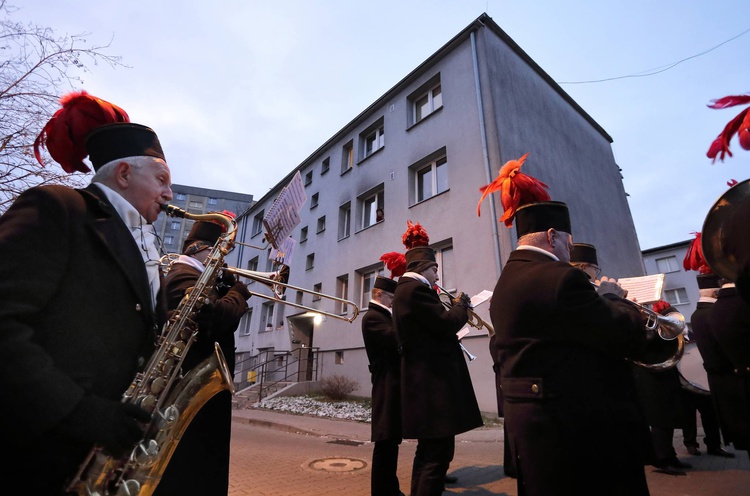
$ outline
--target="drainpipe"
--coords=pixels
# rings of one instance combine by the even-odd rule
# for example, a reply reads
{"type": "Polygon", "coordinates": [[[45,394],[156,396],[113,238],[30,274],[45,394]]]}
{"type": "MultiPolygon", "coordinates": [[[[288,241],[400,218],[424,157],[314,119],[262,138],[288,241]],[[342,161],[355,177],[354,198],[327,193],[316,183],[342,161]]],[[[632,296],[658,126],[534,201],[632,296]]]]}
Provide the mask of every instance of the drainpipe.
{"type": "MultiPolygon", "coordinates": [[[[491,166],[488,153],[487,137],[484,116],[482,95],[479,74],[477,49],[475,35],[475,31],[470,32],[475,83],[481,140],[482,144],[483,157],[486,171],[486,182],[489,183],[493,180],[491,166]]],[[[495,205],[495,200],[494,195],[489,195],[490,204],[492,219],[493,238],[495,247],[495,261],[497,274],[500,274],[502,270],[500,251],[500,245],[498,228],[499,222],[495,205]]]]}

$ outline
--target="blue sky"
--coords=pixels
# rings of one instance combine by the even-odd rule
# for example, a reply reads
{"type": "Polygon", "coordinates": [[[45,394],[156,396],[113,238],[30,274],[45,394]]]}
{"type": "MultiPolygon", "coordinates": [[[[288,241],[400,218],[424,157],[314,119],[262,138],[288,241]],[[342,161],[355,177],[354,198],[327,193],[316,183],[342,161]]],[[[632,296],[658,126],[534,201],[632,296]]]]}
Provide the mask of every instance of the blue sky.
{"type": "Polygon", "coordinates": [[[156,1],[8,0],[21,9],[13,18],[53,28],[57,34],[86,34],[92,44],[112,43],[107,53],[121,56],[126,67],[92,66],[81,88],[123,107],[134,121],[155,128],[171,165],[174,183],[262,195],[370,104],[485,11],[612,136],[615,159],[623,171],[625,187],[642,250],[691,238],[691,232],[700,230],[708,208],[727,189],[726,181],[750,178],[750,153],[732,141],[733,157],[714,164],[704,155],[714,137],[744,106],[715,111],[705,106],[714,98],[750,92],[750,32],[737,36],[750,29],[750,3],[746,0],[612,0],[604,1],[383,0],[378,2],[327,1],[169,0],[156,1]],[[605,79],[609,81],[581,84],[569,83],[605,79]]]}

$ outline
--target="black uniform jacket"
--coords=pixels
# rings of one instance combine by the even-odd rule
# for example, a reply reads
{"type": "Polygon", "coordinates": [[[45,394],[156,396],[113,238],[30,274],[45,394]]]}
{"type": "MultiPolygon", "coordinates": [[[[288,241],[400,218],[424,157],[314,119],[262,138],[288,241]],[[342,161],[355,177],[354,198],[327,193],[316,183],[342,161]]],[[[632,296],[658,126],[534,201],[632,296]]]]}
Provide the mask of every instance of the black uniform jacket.
{"type": "Polygon", "coordinates": [[[402,351],[401,372],[401,389],[403,437],[409,439],[449,437],[483,425],[468,368],[456,334],[468,320],[467,310],[458,304],[446,309],[435,291],[417,279],[401,276],[394,295],[393,310],[394,324],[402,351]]]}
{"type": "Polygon", "coordinates": [[[527,494],[571,494],[576,486],[586,495],[591,490],[606,491],[595,486],[604,475],[627,485],[629,479],[641,481],[636,489],[628,489],[622,494],[639,494],[645,484],[643,465],[647,453],[643,445],[642,418],[632,394],[624,394],[620,387],[624,357],[640,357],[645,350],[646,336],[639,311],[616,297],[600,297],[583,271],[538,252],[522,249],[512,252],[495,287],[490,307],[490,315],[496,334],[493,357],[500,366],[506,431],[518,472],[519,483],[527,489],[527,494]],[[621,438],[604,458],[611,463],[602,464],[601,440],[613,433],[621,438]],[[581,467],[586,467],[587,477],[580,478],[581,467]]]}
{"type": "Polygon", "coordinates": [[[393,324],[392,314],[384,307],[370,302],[367,311],[364,315],[361,322],[364,343],[368,358],[372,384],[372,419],[371,426],[373,442],[391,439],[401,440],[400,374],[400,358],[395,330],[393,324]]]}
{"type": "MultiPolygon", "coordinates": [[[[204,496],[225,496],[228,492],[232,407],[232,397],[230,391],[221,391],[201,408],[188,426],[159,482],[154,494],[168,496],[182,494],[194,494],[204,496]]],[[[214,287],[208,292],[212,307],[205,317],[198,317],[199,329],[197,339],[191,346],[183,363],[183,372],[186,373],[214,353],[214,343],[218,343],[226,360],[231,375],[234,371],[235,359],[235,331],[248,306],[249,293],[243,291],[244,285],[235,285],[221,298],[214,287]]],[[[174,263],[162,284],[167,296],[168,309],[175,310],[188,289],[194,286],[201,274],[196,268],[184,263],[174,263]]]]}
{"type": "Polygon", "coordinates": [[[720,415],[728,424],[725,434],[737,449],[750,450],[750,305],[743,300],[734,287],[721,288],[711,311],[711,330],[713,336],[731,365],[731,375],[725,376],[721,390],[714,391],[713,383],[709,383],[713,393],[724,398],[719,402],[720,415]]]}
{"type": "Polygon", "coordinates": [[[12,456],[2,466],[2,473],[27,482],[41,484],[73,475],[91,447],[60,439],[55,429],[86,393],[119,400],[154,349],[155,338],[163,320],[156,317],[142,256],[131,233],[102,192],[94,184],[82,190],[56,186],[35,187],[24,192],[0,219],[0,405],[0,437],[12,456]]]}

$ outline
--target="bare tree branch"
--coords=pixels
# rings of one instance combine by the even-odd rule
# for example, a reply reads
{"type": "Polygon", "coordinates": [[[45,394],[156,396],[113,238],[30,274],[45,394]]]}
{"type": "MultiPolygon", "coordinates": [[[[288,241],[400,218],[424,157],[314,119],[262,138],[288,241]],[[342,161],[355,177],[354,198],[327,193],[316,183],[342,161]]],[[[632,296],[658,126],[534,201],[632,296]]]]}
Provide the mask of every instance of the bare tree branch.
{"type": "Polygon", "coordinates": [[[5,211],[19,194],[30,187],[45,184],[62,184],[74,187],[80,187],[87,184],[90,174],[68,174],[48,157],[43,168],[36,160],[33,150],[33,142],[53,113],[59,109],[59,99],[62,94],[78,89],[83,82],[82,75],[89,72],[89,67],[104,62],[113,67],[122,66],[121,57],[105,54],[111,43],[101,46],[89,45],[86,39],[87,33],[73,35],[57,36],[51,28],[13,21],[12,16],[18,9],[7,4],[6,0],[0,0],[0,214],[5,211]]]}

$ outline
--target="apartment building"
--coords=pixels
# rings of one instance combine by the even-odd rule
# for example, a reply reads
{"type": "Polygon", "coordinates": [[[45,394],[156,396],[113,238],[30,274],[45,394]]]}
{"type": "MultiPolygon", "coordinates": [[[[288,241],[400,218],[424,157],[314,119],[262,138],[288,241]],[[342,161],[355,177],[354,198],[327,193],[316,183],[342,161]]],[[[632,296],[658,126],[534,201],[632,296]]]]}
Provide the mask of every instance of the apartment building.
{"type": "MultiPolygon", "coordinates": [[[[220,212],[226,210],[234,213],[238,216],[245,212],[253,203],[253,195],[174,184],[172,186],[173,198],[170,203],[192,214],[202,214],[216,211],[220,212]]],[[[192,220],[169,216],[162,214],[154,224],[155,229],[163,244],[165,250],[169,253],[180,253],[182,249],[182,243],[189,233],[193,223],[192,220]]]]}
{"type": "Polygon", "coordinates": [[[686,271],[683,267],[683,261],[692,240],[687,240],[645,250],[642,252],[645,269],[647,274],[665,274],[662,298],[668,302],[684,316],[689,330],[691,316],[696,308],[700,295],[696,277],[698,273],[694,271],[686,271]]]}
{"type": "MultiPolygon", "coordinates": [[[[612,138],[486,14],[481,15],[349,122],[298,165],[290,164],[289,174],[238,218],[242,242],[263,248],[239,247],[227,256],[228,264],[261,272],[274,271],[264,240],[263,217],[283,189],[299,171],[307,199],[299,214],[300,220],[291,235],[296,242],[290,264],[290,284],[316,292],[287,290],[283,298],[306,308],[295,307],[255,295],[249,301],[251,308],[239,326],[237,340],[238,377],[254,363],[278,357],[277,367],[284,366],[284,353],[299,349],[316,350],[319,378],[336,374],[355,379],[361,385],[355,395],[370,395],[370,379],[361,331],[361,320],[353,305],[319,296],[318,292],[352,301],[362,313],[366,310],[374,278],[379,274],[389,275],[379,258],[384,252],[405,251],[401,238],[409,220],[423,224],[438,255],[440,286],[474,295],[484,290],[493,290],[503,266],[516,243],[515,229],[498,222],[503,210],[497,195],[481,205],[481,216],[476,215],[480,187],[496,177],[503,163],[530,153],[522,171],[548,184],[551,199],[568,203],[575,241],[595,244],[605,274],[616,278],[646,275],[622,177],[611,148],[612,138]]],[[[462,342],[476,358],[468,365],[482,412],[496,412],[495,382],[488,347],[488,330],[472,328],[462,342]]],[[[250,290],[270,295],[270,287],[257,281],[249,283],[250,290]]],[[[487,302],[474,311],[489,323],[487,302]]]]}

